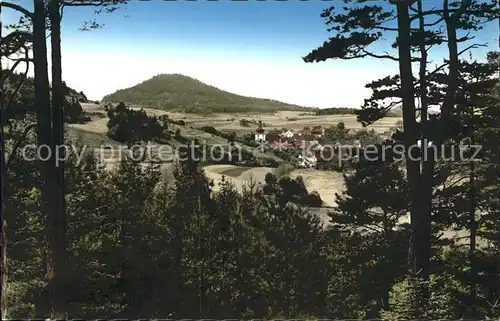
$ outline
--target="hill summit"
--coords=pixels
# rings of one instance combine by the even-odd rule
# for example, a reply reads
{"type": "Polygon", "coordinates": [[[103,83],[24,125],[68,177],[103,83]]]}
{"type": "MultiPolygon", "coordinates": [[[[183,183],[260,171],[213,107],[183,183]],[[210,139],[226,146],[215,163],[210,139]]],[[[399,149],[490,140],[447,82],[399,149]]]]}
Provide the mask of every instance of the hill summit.
{"type": "Polygon", "coordinates": [[[119,90],[104,97],[102,102],[118,102],[122,101],[129,104],[158,109],[200,113],[208,112],[271,112],[281,110],[312,110],[309,108],[285,103],[274,100],[241,96],[233,93],[228,92],[202,82],[191,77],[179,74],[160,74],[129,88],[119,90]]]}

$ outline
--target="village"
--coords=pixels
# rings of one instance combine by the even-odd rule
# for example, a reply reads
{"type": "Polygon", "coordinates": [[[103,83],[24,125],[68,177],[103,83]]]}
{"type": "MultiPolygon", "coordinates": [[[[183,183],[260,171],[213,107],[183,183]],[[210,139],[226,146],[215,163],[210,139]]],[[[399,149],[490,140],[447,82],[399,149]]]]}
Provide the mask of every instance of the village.
{"type": "Polygon", "coordinates": [[[319,125],[311,127],[307,126],[299,130],[289,130],[284,128],[281,130],[271,130],[267,132],[264,128],[262,121],[259,121],[254,137],[255,141],[270,150],[289,151],[294,151],[298,152],[296,165],[300,168],[313,168],[317,167],[319,163],[332,161],[340,158],[345,159],[351,157],[356,157],[356,150],[361,147],[360,141],[355,141],[353,145],[344,146],[337,142],[332,141],[325,136],[325,127],[319,125]]]}

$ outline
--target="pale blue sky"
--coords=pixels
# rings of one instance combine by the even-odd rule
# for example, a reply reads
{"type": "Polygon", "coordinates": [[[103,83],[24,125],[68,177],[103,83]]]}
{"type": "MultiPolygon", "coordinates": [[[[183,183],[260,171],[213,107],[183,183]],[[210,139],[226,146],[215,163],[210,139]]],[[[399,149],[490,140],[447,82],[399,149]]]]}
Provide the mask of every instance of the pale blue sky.
{"type": "MultiPolygon", "coordinates": [[[[198,1],[167,2],[158,0],[144,1],[135,0],[114,13],[97,15],[97,20],[106,26],[102,29],[84,33],[78,29],[84,21],[96,17],[93,8],[69,8],[65,10],[63,22],[63,75],[68,84],[78,90],[83,90],[91,99],[100,99],[104,95],[121,88],[128,87],[160,73],[182,73],[223,89],[240,94],[269,98],[302,105],[323,107],[340,106],[358,107],[369,94],[363,85],[371,80],[398,71],[395,62],[368,59],[349,61],[332,61],[316,64],[306,64],[300,58],[327,40],[329,35],[320,15],[323,9],[337,2],[315,0],[306,2],[294,1],[238,2],[222,0],[216,2],[198,1]]],[[[498,48],[498,24],[492,24],[478,35],[479,42],[489,42],[494,48],[498,48]]],[[[3,17],[4,23],[15,19],[12,11],[4,9],[3,17]]],[[[18,0],[16,2],[31,7],[32,1],[18,0]]],[[[428,0],[426,5],[439,4],[434,0],[428,0]]],[[[483,49],[473,55],[478,57],[487,50],[483,49]]],[[[380,48],[389,47],[387,42],[380,44],[380,48]]]]}

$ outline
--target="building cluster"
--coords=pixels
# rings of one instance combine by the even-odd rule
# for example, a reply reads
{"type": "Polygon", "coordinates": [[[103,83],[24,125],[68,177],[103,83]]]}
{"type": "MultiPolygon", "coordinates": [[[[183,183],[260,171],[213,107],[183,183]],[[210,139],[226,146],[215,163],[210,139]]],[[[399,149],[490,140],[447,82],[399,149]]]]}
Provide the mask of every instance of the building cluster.
{"type": "Polygon", "coordinates": [[[330,142],[325,136],[325,129],[323,126],[305,127],[299,130],[272,130],[266,133],[261,122],[260,122],[255,134],[255,140],[261,144],[272,150],[294,150],[298,152],[298,166],[305,168],[316,167],[331,161],[336,161],[354,158],[358,157],[359,150],[362,148],[360,143],[357,139],[352,145],[342,145],[337,142],[330,142]]]}
{"type": "Polygon", "coordinates": [[[294,149],[300,151],[299,160],[299,166],[306,167],[314,167],[317,163],[317,152],[322,150],[323,146],[320,142],[324,136],[325,132],[324,127],[320,126],[309,127],[307,126],[302,129],[293,131],[292,130],[274,131],[266,133],[260,121],[259,126],[256,131],[255,135],[255,139],[257,142],[265,144],[269,149],[290,150],[294,149]]]}

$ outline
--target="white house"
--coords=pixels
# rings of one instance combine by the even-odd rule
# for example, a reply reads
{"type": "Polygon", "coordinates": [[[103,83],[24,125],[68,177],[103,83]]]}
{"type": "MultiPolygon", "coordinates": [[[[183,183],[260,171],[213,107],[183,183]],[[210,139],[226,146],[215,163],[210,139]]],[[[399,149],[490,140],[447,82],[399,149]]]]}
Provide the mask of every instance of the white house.
{"type": "Polygon", "coordinates": [[[281,136],[287,138],[292,138],[294,137],[294,133],[292,131],[288,130],[285,132],[281,133],[281,136]]]}
{"type": "Polygon", "coordinates": [[[256,129],[255,137],[255,141],[260,142],[265,142],[266,140],[266,136],[265,131],[263,128],[263,126],[262,121],[259,121],[259,126],[257,130],[256,129]]]}
{"type": "Polygon", "coordinates": [[[299,155],[298,158],[298,166],[301,167],[306,168],[310,168],[314,167],[317,163],[317,158],[313,155],[307,156],[299,155]]]}
{"type": "Polygon", "coordinates": [[[264,133],[255,133],[255,141],[266,141],[266,134],[264,133]]]}

